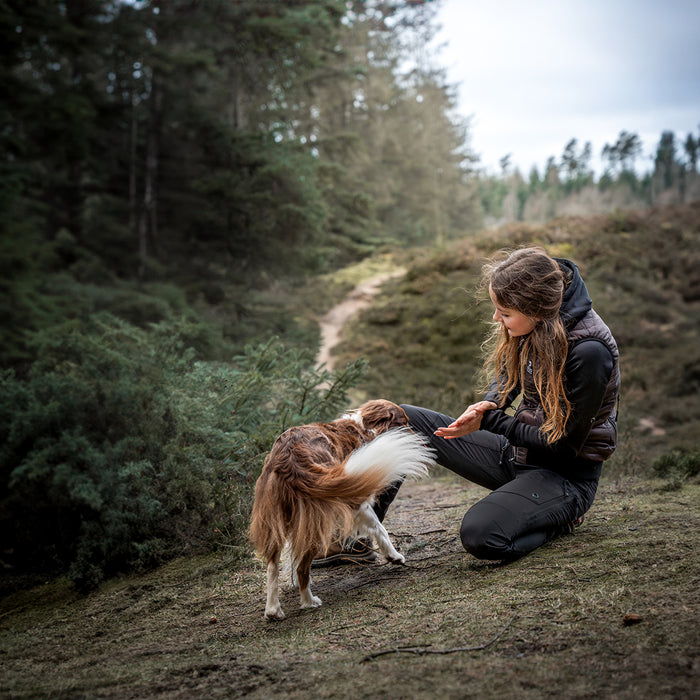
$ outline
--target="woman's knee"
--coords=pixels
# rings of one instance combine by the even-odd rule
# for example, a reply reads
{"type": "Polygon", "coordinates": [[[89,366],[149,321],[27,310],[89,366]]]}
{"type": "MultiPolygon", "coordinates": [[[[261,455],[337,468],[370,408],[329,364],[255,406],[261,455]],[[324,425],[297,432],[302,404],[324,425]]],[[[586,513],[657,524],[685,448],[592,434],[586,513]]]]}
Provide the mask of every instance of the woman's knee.
{"type": "Polygon", "coordinates": [[[401,406],[409,420],[410,426],[428,435],[432,435],[433,431],[443,423],[439,418],[439,414],[428,409],[406,404],[402,404],[401,406]]]}
{"type": "Polygon", "coordinates": [[[502,559],[510,556],[510,543],[503,534],[497,523],[492,520],[485,519],[477,516],[469,511],[464,516],[460,530],[460,536],[463,547],[467,552],[480,559],[502,559]]]}

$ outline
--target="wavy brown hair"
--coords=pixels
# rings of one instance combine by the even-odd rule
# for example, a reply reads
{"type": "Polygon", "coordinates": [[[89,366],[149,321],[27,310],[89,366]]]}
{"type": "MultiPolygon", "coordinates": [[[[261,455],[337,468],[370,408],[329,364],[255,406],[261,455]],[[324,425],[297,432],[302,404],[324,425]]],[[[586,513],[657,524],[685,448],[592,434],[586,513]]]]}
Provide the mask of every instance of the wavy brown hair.
{"type": "Polygon", "coordinates": [[[482,285],[492,290],[498,304],[504,308],[515,310],[537,321],[533,331],[524,337],[511,337],[501,323],[495,323],[488,345],[491,349],[485,359],[485,369],[491,377],[495,377],[499,394],[499,406],[504,406],[508,393],[518,385],[523,386],[528,362],[532,361],[532,377],[546,418],[540,428],[550,444],[562,437],[571,411],[571,404],[566,396],[563,375],[568,349],[566,333],[559,314],[566,282],[565,276],[558,263],[540,247],[517,249],[504,259],[500,256],[489,261],[483,268],[482,285]]]}

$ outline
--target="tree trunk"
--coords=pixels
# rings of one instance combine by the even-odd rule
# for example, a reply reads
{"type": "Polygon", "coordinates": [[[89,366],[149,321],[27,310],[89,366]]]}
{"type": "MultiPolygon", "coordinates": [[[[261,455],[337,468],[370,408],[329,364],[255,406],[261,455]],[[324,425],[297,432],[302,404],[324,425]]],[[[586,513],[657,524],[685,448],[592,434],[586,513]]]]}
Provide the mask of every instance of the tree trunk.
{"type": "Polygon", "coordinates": [[[146,266],[149,255],[158,255],[157,182],[159,159],[159,137],[162,96],[158,82],[154,76],[152,80],[152,86],[150,98],[150,114],[146,147],[146,158],[144,178],[144,197],[139,219],[139,280],[144,281],[146,274],[146,266]]]}
{"type": "Polygon", "coordinates": [[[137,206],[137,153],[138,123],[136,98],[132,93],[131,102],[131,117],[130,140],[129,148],[130,152],[129,163],[129,229],[136,234],[137,230],[138,211],[137,206]]]}

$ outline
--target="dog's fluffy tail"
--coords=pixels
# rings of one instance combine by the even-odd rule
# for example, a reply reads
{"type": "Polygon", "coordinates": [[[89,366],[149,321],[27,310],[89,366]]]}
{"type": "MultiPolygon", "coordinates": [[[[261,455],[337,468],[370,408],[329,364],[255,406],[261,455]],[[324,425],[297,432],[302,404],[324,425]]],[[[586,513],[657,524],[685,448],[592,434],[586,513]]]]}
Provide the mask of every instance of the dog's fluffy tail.
{"type": "Polygon", "coordinates": [[[434,462],[434,451],[425,445],[423,439],[407,428],[397,428],[384,433],[352,452],[344,463],[315,479],[305,484],[305,493],[308,498],[324,501],[332,500],[346,503],[352,507],[357,507],[374,494],[382,491],[394,482],[405,479],[414,479],[426,476],[430,465],[434,462]]]}
{"type": "Polygon", "coordinates": [[[424,439],[407,428],[399,428],[384,433],[353,452],[346,462],[344,471],[348,475],[357,475],[371,473],[384,483],[377,490],[381,489],[400,479],[415,479],[427,476],[430,465],[434,463],[434,451],[424,444],[424,439]]]}

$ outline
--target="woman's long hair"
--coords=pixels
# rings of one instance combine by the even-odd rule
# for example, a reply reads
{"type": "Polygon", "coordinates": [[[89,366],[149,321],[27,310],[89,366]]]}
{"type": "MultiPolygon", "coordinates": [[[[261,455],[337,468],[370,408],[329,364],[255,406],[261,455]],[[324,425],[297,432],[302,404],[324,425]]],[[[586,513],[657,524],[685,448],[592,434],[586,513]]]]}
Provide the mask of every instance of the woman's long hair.
{"type": "Polygon", "coordinates": [[[509,392],[519,384],[523,388],[528,364],[531,363],[532,378],[544,413],[544,421],[540,428],[550,444],[563,436],[566,424],[571,412],[571,404],[566,396],[563,377],[568,348],[566,333],[560,317],[560,311],[566,280],[560,266],[542,248],[523,248],[511,253],[505,260],[492,260],[483,267],[482,283],[486,289],[490,287],[499,305],[507,309],[513,309],[538,322],[528,336],[512,337],[500,322],[495,323],[487,346],[492,348],[485,358],[485,368],[488,374],[496,379],[500,406],[504,405],[509,392]]]}

